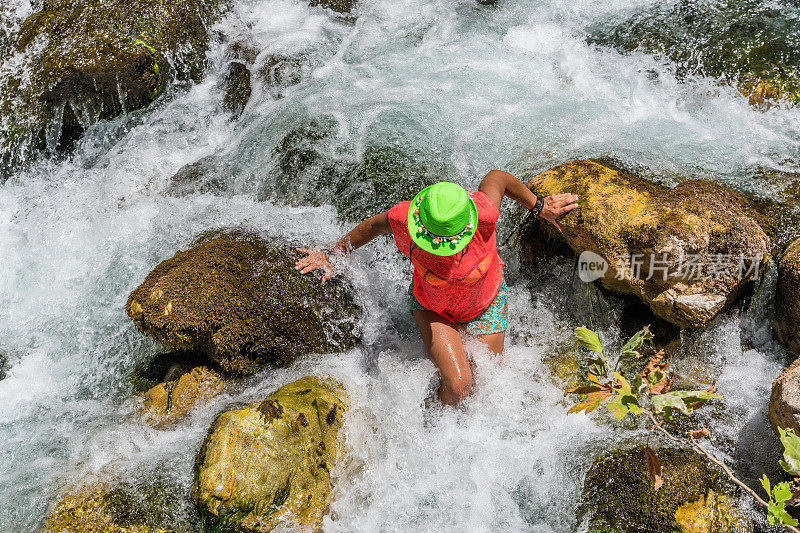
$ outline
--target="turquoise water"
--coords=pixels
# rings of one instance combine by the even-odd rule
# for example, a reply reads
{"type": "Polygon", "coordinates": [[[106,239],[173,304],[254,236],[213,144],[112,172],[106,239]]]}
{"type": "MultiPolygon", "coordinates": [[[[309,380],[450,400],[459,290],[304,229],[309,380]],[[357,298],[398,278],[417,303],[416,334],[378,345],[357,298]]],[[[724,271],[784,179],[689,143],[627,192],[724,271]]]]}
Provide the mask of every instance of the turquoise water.
{"type": "MultiPolygon", "coordinates": [[[[130,397],[126,377],[133,365],[158,351],[156,346],[137,332],[123,312],[124,301],[154,265],[188,245],[198,233],[214,227],[240,227],[310,245],[329,243],[352,225],[337,218],[337,188],[367,203],[375,190],[358,184],[352,172],[371,149],[392,150],[408,164],[474,188],[490,168],[532,173],[578,157],[611,156],[667,184],[686,176],[708,177],[745,191],[781,199],[784,183],[758,179],[759,169],[800,172],[800,110],[778,106],[759,113],[733,88],[703,77],[679,83],[668,60],[639,52],[626,55],[586,44],[587,28],[598,21],[623,20],[632,9],[653,4],[610,1],[501,2],[485,7],[469,1],[362,1],[354,24],[297,0],[238,0],[215,29],[221,38],[212,48],[206,81],[134,115],[92,127],[68,160],[40,162],[0,186],[0,347],[9,354],[10,370],[0,385],[0,531],[36,531],[50,503],[69,481],[108,475],[145,479],[154,469],[169,473],[187,495],[193,457],[214,415],[221,409],[259,399],[288,380],[310,373],[328,373],[348,383],[354,401],[344,428],[351,455],[337,470],[336,495],[325,531],[570,531],[582,528],[575,520],[584,474],[594,455],[631,435],[581,415],[566,415],[567,406],[542,359],[569,338],[572,327],[588,323],[585,286],[576,287],[567,306],[572,264],[558,259],[541,271],[530,286],[517,269],[513,245],[502,250],[511,292],[511,328],[502,365],[473,344],[477,390],[458,411],[423,406],[436,371],[425,355],[407,311],[406,291],[410,270],[384,238],[357,252],[341,268],[353,281],[364,309],[364,346],[350,352],[306,359],[286,370],[266,371],[196,411],[182,424],[162,431],[149,428],[136,416],[137,400],[130,397]],[[272,55],[302,57],[302,82],[282,90],[282,99],[255,80],[253,97],[237,122],[221,109],[221,81],[231,45],[241,41],[260,51],[255,67],[272,55]],[[315,120],[329,125],[325,135],[312,143],[314,162],[287,176],[274,149],[287,132],[315,120]],[[175,196],[170,179],[181,167],[205,158],[211,164],[201,187],[175,196]]],[[[726,401],[718,416],[705,420],[716,433],[715,447],[750,480],[774,462],[775,444],[764,417],[770,386],[785,358],[768,333],[772,279],[750,311],[730,310],[690,342],[683,366],[698,361],[715,376],[726,401]]],[[[603,335],[613,341],[620,335],[612,323],[620,303],[610,301],[603,335]]],[[[505,206],[503,235],[513,232],[513,209],[505,206]]],[[[178,514],[191,512],[176,502],[178,514]]]]}

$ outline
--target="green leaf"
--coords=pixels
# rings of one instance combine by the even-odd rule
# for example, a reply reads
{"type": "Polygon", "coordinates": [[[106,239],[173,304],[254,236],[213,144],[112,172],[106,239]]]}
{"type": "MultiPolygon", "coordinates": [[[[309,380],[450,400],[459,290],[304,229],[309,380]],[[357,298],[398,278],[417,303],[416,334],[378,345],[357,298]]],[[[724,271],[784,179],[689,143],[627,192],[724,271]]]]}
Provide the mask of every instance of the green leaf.
{"type": "Polygon", "coordinates": [[[791,428],[779,428],[780,438],[784,448],[783,459],[779,463],[785,471],[791,475],[796,476],[800,476],[800,439],[791,428]]]}
{"type": "Polygon", "coordinates": [[[581,326],[574,329],[574,334],[581,345],[594,352],[603,354],[603,348],[595,332],[585,327],[581,326]]]}
{"type": "Polygon", "coordinates": [[[786,511],[783,503],[778,503],[774,501],[770,501],[768,505],[768,521],[774,525],[789,525],[794,526],[798,525],[798,521],[790,516],[786,511]]]}
{"type": "Polygon", "coordinates": [[[655,395],[651,397],[653,409],[657,414],[663,414],[665,418],[670,419],[676,410],[686,414],[703,405],[713,398],[721,399],[722,397],[709,391],[673,391],[665,394],[655,395]]]}
{"type": "Polygon", "coordinates": [[[641,355],[638,350],[646,340],[651,340],[653,336],[649,329],[648,325],[632,336],[623,347],[620,354],[620,357],[633,357],[637,358],[642,356],[641,355]]]}
{"type": "Polygon", "coordinates": [[[766,474],[764,474],[760,481],[768,497],[771,498],[771,487],[770,482],[766,474]]]}
{"type": "Polygon", "coordinates": [[[586,399],[572,407],[567,413],[577,413],[581,411],[585,411],[586,415],[600,407],[604,401],[612,395],[611,390],[604,389],[588,394],[586,399]]]}
{"type": "Polygon", "coordinates": [[[665,376],[664,372],[656,369],[647,375],[647,380],[650,385],[655,385],[659,383],[663,380],[665,376]]]}
{"type": "Polygon", "coordinates": [[[636,396],[633,392],[631,386],[621,374],[614,372],[613,375],[618,393],[615,399],[608,404],[608,408],[614,415],[618,421],[623,419],[629,412],[635,415],[641,414],[643,412],[636,396]]]}
{"type": "Polygon", "coordinates": [[[781,504],[787,501],[792,498],[792,493],[791,486],[789,482],[781,482],[776,485],[773,489],[772,494],[773,498],[777,503],[781,504]]]}

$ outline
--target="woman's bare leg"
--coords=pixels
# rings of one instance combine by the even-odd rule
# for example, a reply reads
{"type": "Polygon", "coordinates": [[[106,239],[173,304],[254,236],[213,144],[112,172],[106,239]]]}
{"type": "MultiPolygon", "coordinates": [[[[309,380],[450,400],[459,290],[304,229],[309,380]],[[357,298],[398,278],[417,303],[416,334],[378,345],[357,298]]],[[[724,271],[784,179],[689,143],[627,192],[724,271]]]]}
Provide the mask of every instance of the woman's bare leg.
{"type": "Polygon", "coordinates": [[[502,359],[504,348],[505,331],[501,331],[501,332],[477,336],[479,340],[487,345],[492,354],[499,356],[502,359]]]}
{"type": "Polygon", "coordinates": [[[471,393],[473,382],[472,373],[457,326],[434,312],[426,310],[414,310],[413,314],[430,358],[439,371],[443,383],[438,390],[438,397],[443,403],[453,405],[458,403],[471,393]]]}

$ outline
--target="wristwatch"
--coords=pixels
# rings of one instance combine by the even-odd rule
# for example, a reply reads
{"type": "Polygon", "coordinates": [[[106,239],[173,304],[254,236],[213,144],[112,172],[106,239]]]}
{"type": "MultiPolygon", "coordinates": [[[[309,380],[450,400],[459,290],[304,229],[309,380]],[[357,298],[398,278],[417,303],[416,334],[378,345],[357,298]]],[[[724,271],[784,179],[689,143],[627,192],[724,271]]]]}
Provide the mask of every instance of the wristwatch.
{"type": "Polygon", "coordinates": [[[537,195],[537,199],[534,205],[530,211],[536,218],[540,215],[542,211],[544,206],[544,202],[545,198],[543,196],[537,195]]]}

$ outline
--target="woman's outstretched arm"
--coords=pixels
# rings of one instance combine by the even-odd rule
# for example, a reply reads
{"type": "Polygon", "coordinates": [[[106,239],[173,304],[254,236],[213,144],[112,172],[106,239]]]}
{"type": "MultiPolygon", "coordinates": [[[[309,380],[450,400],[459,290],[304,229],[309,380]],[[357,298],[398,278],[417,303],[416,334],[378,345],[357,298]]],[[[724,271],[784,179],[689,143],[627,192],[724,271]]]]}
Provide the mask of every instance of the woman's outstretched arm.
{"type": "MultiPolygon", "coordinates": [[[[335,244],[330,253],[337,255],[344,255],[360,247],[381,235],[392,232],[388,217],[388,211],[362,221],[335,244]]],[[[322,282],[329,280],[334,274],[334,268],[326,251],[313,250],[302,248],[296,248],[307,255],[296,261],[295,269],[304,274],[319,269],[323,270],[322,282]]]]}
{"type": "MultiPolygon", "coordinates": [[[[531,191],[517,178],[508,172],[497,170],[491,170],[483,179],[478,189],[485,193],[499,209],[501,205],[503,197],[507,196],[529,209],[533,208],[538,200],[537,196],[531,191]]],[[[579,207],[577,203],[578,196],[570,193],[563,193],[545,197],[543,207],[539,216],[552,223],[561,231],[557,219],[575,208],[579,207]]]]}

